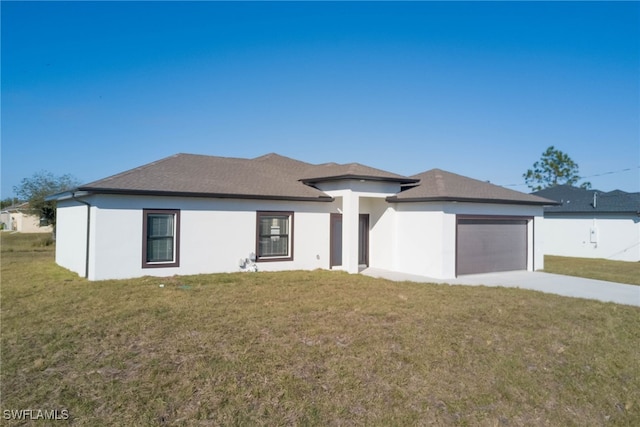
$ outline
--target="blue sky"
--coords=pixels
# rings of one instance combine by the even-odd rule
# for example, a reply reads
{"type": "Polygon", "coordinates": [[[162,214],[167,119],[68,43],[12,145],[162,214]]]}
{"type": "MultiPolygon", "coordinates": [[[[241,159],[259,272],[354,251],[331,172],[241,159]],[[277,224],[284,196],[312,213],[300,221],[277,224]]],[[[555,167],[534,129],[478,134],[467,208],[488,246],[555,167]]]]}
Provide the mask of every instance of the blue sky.
{"type": "Polygon", "coordinates": [[[73,2],[1,2],[2,39],[2,198],[11,196],[22,179],[44,169],[59,175],[69,173],[86,183],[180,152],[250,158],[273,152],[310,162],[357,162],[408,176],[437,167],[501,185],[521,184],[510,188],[528,192],[522,176],[551,144],[570,155],[596,189],[640,192],[640,2],[367,3],[73,2]]]}

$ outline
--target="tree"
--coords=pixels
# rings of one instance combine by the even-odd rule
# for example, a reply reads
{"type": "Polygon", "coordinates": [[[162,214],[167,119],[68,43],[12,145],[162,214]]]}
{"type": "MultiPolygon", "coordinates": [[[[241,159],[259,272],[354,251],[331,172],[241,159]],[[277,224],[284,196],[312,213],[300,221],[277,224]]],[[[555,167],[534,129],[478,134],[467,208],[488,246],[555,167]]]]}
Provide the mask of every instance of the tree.
{"type": "Polygon", "coordinates": [[[19,198],[28,202],[30,208],[34,213],[39,215],[42,220],[40,225],[55,225],[56,221],[55,210],[55,203],[50,201],[45,201],[46,197],[53,194],[69,190],[79,185],[79,181],[71,175],[67,174],[60,176],[56,176],[50,172],[45,171],[41,171],[28,178],[24,178],[19,185],[14,187],[14,191],[19,198]]]}
{"type": "MultiPolygon", "coordinates": [[[[541,159],[533,164],[533,169],[529,169],[523,175],[525,182],[532,190],[536,191],[562,184],[571,185],[575,185],[581,178],[578,173],[578,165],[566,154],[561,151],[554,148],[555,147],[550,145],[542,155],[541,159]]],[[[579,187],[587,189],[591,188],[591,184],[585,181],[579,187]]]]}
{"type": "Polygon", "coordinates": [[[7,198],[0,200],[0,208],[3,209],[11,206],[16,204],[20,202],[18,198],[12,197],[7,197],[7,198]]]}

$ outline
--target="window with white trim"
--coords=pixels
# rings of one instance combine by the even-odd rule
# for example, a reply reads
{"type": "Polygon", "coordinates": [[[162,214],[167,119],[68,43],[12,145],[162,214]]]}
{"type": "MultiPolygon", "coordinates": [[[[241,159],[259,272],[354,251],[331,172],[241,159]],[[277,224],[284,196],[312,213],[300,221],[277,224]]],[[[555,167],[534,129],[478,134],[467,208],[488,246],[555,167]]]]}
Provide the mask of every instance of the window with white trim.
{"type": "Polygon", "coordinates": [[[179,266],[179,250],[180,210],[152,209],[145,209],[143,212],[143,253],[142,268],[167,267],[175,267],[179,266]]]}
{"type": "Polygon", "coordinates": [[[256,247],[257,261],[280,261],[293,259],[293,212],[277,212],[257,211],[257,230],[256,247]]]}

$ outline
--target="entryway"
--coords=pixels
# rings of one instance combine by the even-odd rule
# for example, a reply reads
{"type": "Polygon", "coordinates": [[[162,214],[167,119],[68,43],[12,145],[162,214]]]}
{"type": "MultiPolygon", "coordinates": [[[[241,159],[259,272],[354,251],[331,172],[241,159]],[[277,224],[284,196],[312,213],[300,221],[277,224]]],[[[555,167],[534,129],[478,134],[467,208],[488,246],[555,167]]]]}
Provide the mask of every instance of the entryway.
{"type": "MultiPolygon", "coordinates": [[[[331,214],[330,225],[330,267],[342,266],[343,243],[342,240],[342,214],[331,214]]],[[[358,264],[362,266],[369,266],[369,214],[359,214],[358,237],[358,264]]]]}

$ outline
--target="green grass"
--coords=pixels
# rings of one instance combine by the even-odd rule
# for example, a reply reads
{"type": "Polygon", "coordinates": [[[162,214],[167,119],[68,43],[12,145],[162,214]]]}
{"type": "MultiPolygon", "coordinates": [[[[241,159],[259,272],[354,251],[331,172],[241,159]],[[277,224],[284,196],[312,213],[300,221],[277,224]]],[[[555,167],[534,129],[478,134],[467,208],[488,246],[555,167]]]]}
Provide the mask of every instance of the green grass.
{"type": "Polygon", "coordinates": [[[53,251],[53,244],[54,244],[51,233],[21,233],[5,231],[1,233],[0,246],[0,250],[2,253],[43,251],[50,253],[53,251]]]}
{"type": "MultiPolygon", "coordinates": [[[[335,272],[247,273],[89,282],[53,264],[52,246],[40,249],[3,234],[1,313],[1,409],[68,409],[71,420],[55,424],[80,426],[339,425],[563,425],[640,425],[640,309],[632,307],[563,297],[516,289],[398,283],[335,272]]],[[[26,422],[8,421],[6,425],[45,425],[42,421],[26,422]]]]}
{"type": "Polygon", "coordinates": [[[578,258],[573,257],[545,256],[545,272],[609,281],[628,284],[640,285],[640,262],[613,261],[604,259],[578,258]]]}

